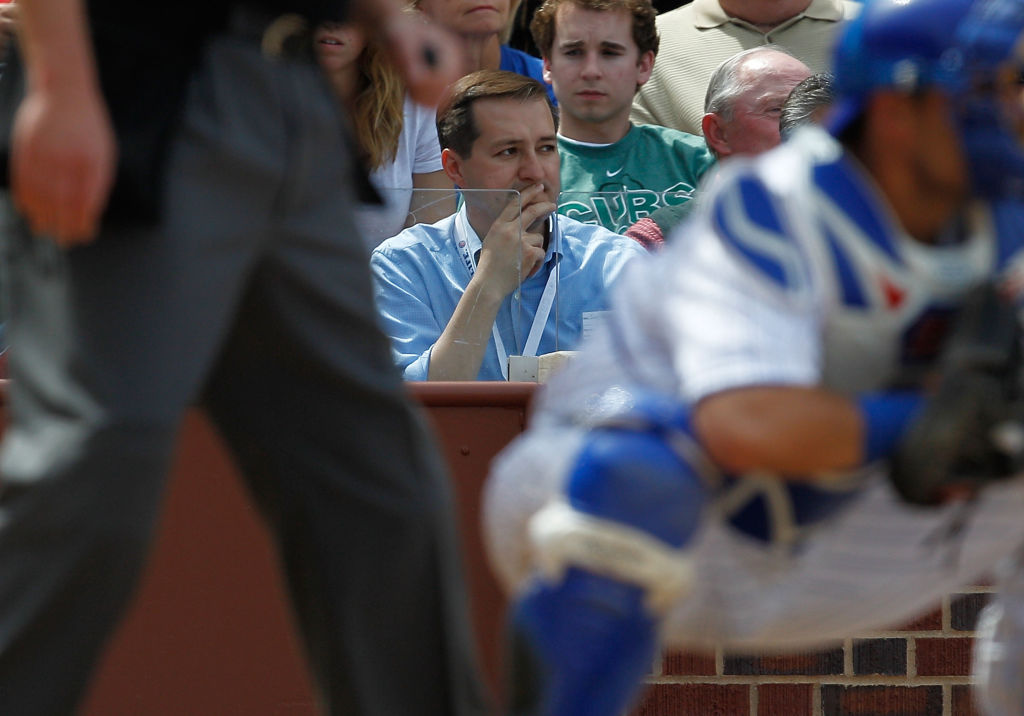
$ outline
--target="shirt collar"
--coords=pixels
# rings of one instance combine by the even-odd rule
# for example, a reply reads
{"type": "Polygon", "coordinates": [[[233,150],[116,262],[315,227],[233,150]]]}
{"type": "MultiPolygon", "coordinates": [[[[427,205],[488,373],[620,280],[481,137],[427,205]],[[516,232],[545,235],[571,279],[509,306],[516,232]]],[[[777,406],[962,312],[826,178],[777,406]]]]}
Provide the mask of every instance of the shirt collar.
{"type": "MultiPolygon", "coordinates": [[[[745,26],[753,27],[747,23],[730,17],[722,8],[718,0],[695,0],[692,4],[694,11],[694,26],[700,29],[709,29],[734,21],[745,26]]],[[[797,18],[806,17],[818,20],[837,21],[843,19],[843,9],[842,0],[812,0],[808,8],[797,16],[781,24],[771,32],[775,32],[794,22],[797,18]]]]}

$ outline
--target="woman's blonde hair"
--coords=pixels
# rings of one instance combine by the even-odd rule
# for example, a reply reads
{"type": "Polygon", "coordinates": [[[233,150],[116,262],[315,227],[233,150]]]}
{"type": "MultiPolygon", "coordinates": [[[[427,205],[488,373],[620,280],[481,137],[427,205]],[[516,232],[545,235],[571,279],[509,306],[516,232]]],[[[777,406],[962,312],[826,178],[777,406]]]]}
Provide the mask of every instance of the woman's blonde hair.
{"type": "MultiPolygon", "coordinates": [[[[398,73],[385,56],[376,38],[367,37],[363,50],[356,60],[357,82],[352,98],[338,97],[349,116],[355,138],[361,154],[360,158],[368,169],[375,170],[394,160],[404,123],[404,107],[405,87],[398,73]]],[[[265,37],[263,49],[266,54],[316,61],[314,29],[303,19],[297,17],[297,21],[288,26],[268,43],[265,37]]],[[[333,83],[333,78],[327,73],[328,82],[333,83]]]]}
{"type": "Polygon", "coordinates": [[[349,105],[354,134],[368,169],[375,170],[394,160],[404,121],[403,113],[405,88],[397,72],[383,54],[381,49],[375,40],[369,38],[366,45],[356,62],[359,74],[358,85],[349,105]]]}

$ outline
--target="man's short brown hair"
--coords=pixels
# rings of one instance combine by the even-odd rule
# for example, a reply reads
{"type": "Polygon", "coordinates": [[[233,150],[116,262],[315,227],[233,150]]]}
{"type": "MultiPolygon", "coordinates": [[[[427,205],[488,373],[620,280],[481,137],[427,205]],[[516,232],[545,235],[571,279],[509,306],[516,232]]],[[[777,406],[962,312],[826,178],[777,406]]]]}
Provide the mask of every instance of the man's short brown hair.
{"type": "Polygon", "coordinates": [[[581,8],[600,12],[626,10],[632,18],[632,35],[641,56],[649,51],[656,55],[659,47],[659,37],[657,32],[655,19],[657,12],[650,0],[545,0],[535,12],[530,25],[531,33],[536,46],[543,57],[550,57],[555,35],[555,17],[559,7],[571,3],[581,8]]]}
{"type": "Polygon", "coordinates": [[[437,121],[437,133],[441,147],[453,150],[463,157],[468,157],[479,134],[472,111],[473,103],[483,99],[512,99],[522,101],[543,101],[549,109],[556,129],[558,122],[558,114],[549,97],[546,87],[536,80],[517,73],[499,70],[481,70],[460,78],[451,88],[447,98],[438,110],[437,121]]]}

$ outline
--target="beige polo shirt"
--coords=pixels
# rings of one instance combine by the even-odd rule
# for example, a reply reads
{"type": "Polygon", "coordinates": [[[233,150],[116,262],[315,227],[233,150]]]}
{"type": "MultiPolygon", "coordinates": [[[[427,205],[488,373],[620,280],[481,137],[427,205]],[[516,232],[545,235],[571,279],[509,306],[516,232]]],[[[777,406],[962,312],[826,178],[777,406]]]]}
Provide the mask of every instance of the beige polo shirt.
{"type": "Polygon", "coordinates": [[[690,4],[670,11],[656,18],[661,41],[652,76],[635,97],[631,117],[634,122],[663,125],[700,136],[704,101],[708,83],[713,72],[722,62],[738,52],[767,44],[780,44],[816,72],[827,70],[834,36],[840,21],[859,12],[859,3],[846,0],[813,0],[806,10],[766,34],[750,23],[727,15],[716,0],[695,0],[690,4]]]}

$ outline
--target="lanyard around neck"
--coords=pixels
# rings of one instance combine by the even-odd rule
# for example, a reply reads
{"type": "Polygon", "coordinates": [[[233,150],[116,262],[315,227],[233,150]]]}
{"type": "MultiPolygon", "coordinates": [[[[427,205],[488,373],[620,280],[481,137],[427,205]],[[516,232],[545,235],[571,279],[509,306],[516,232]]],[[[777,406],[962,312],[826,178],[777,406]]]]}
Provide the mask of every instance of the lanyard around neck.
{"type": "MultiPolygon", "coordinates": [[[[524,347],[522,356],[535,356],[557,292],[557,265],[549,275],[524,347]]],[[[471,279],[475,275],[476,267],[475,253],[469,246],[468,237],[473,229],[469,226],[467,215],[463,212],[457,216],[457,232],[462,235],[464,243],[460,248],[460,255],[471,279]]],[[[501,372],[504,379],[508,380],[508,355],[495,320],[491,328],[501,372]]],[[[549,221],[551,235],[549,241],[556,242],[557,221],[552,217],[549,221]]]]}

